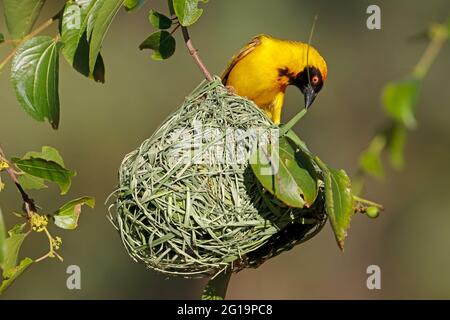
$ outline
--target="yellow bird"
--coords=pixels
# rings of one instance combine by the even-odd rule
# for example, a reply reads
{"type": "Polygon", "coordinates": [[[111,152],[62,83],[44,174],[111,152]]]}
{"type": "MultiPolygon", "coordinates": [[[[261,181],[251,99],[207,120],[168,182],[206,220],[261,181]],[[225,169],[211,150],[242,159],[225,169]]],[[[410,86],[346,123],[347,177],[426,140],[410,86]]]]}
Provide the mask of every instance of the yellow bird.
{"type": "Polygon", "coordinates": [[[320,91],[327,76],[327,66],[325,61],[316,49],[306,43],[276,39],[266,35],[261,35],[254,38],[234,57],[222,76],[222,81],[226,86],[230,87],[239,95],[254,101],[276,124],[280,123],[282,109],[284,101],[286,86],[291,85],[298,87],[304,95],[306,108],[310,107],[319,91],[320,91]]]}

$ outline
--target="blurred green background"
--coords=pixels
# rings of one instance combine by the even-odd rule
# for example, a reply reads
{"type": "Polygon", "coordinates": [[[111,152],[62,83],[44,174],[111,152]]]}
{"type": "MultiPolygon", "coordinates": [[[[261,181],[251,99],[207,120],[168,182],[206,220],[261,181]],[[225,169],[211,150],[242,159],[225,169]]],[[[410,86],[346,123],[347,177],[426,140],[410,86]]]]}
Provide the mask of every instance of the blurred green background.
{"type": "MultiPolygon", "coordinates": [[[[117,169],[123,156],[148,137],[203,78],[179,40],[176,55],[164,63],[150,60],[150,52],[137,50],[138,45],[152,31],[147,20],[148,5],[131,14],[121,10],[104,41],[103,55],[107,66],[106,85],[96,84],[75,72],[61,59],[60,88],[62,119],[59,131],[52,131],[49,125],[35,122],[19,106],[12,91],[7,68],[0,76],[0,142],[10,158],[49,144],[60,150],[68,167],[78,172],[69,195],[61,199],[55,186],[36,194],[39,205],[49,213],[67,200],[83,195],[95,195],[98,204],[94,210],[86,209],[82,214],[79,230],[75,232],[55,231],[64,241],[61,252],[65,259],[63,263],[49,260],[31,267],[2,298],[48,299],[135,299],[198,298],[205,280],[168,279],[133,262],[127,255],[116,232],[106,218],[107,207],[103,203],[117,183],[117,169]],[[81,266],[82,289],[70,291],[66,287],[66,267],[73,264],[81,266]]],[[[227,297],[231,299],[322,299],[450,298],[450,203],[448,182],[450,178],[450,93],[448,81],[450,48],[447,44],[433,66],[424,84],[418,110],[419,127],[408,136],[405,169],[401,172],[389,171],[384,182],[369,180],[365,195],[384,204],[386,211],[375,221],[358,214],[353,220],[344,254],[337,249],[331,227],[327,226],[314,239],[264,264],[258,270],[246,270],[232,277],[227,297]],[[366,267],[373,264],[379,265],[382,273],[382,289],[369,291],[366,286],[366,267]]],[[[265,33],[282,38],[307,41],[313,16],[320,14],[313,42],[326,59],[329,67],[328,80],[314,105],[297,130],[312,150],[328,163],[354,174],[360,153],[368,144],[374,132],[385,121],[380,106],[380,91],[387,81],[398,79],[409,73],[427,45],[425,40],[411,40],[413,36],[425,30],[430,23],[444,21],[450,11],[449,0],[418,1],[321,1],[216,0],[204,5],[205,12],[199,23],[192,27],[191,36],[211,72],[220,74],[230,58],[254,35],[265,33]],[[366,7],[371,4],[381,5],[382,30],[369,31],[366,27],[366,7]]],[[[8,226],[18,221],[10,212],[20,209],[21,201],[16,191],[10,183],[0,195],[0,201],[8,226]]],[[[45,253],[46,243],[43,235],[34,235],[25,245],[22,254],[35,257],[45,253]]],[[[290,118],[303,104],[303,96],[294,88],[288,91],[284,119],[290,118]]],[[[64,1],[47,1],[40,21],[53,15],[64,1]]],[[[0,8],[0,31],[7,32],[3,15],[0,8]]],[[[10,49],[6,44],[0,47],[0,57],[6,56],[10,49]]],[[[166,1],[150,1],[161,5],[166,1]]],[[[55,28],[47,32],[54,35],[55,28]]]]}

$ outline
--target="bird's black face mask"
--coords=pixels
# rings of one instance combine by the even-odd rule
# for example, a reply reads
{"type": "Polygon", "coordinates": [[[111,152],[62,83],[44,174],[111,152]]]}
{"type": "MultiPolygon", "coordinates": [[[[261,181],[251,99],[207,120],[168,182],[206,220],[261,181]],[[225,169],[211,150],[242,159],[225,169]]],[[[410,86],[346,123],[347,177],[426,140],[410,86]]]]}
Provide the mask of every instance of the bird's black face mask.
{"type": "Polygon", "coordinates": [[[292,79],[291,83],[299,88],[304,95],[305,101],[305,107],[308,108],[312,105],[319,91],[322,89],[323,83],[322,75],[318,69],[313,67],[309,67],[298,73],[296,77],[292,79]]]}

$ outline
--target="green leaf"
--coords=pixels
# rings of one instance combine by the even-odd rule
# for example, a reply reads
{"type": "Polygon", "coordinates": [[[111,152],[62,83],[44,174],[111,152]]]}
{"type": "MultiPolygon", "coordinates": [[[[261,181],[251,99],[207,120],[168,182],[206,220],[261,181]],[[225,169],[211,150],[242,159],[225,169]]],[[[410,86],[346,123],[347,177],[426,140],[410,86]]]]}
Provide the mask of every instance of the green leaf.
{"type": "Polygon", "coordinates": [[[318,181],[315,169],[311,158],[294,144],[294,142],[285,136],[279,139],[279,145],[268,148],[257,148],[251,157],[250,164],[255,175],[261,183],[264,188],[288,206],[302,208],[313,204],[318,194],[318,181]],[[268,150],[272,148],[271,152],[268,150]]]}
{"type": "Polygon", "coordinates": [[[388,145],[391,165],[396,169],[402,169],[404,165],[404,149],[406,141],[406,128],[402,124],[398,124],[392,128],[393,129],[389,132],[388,141],[388,145]]]}
{"type": "Polygon", "coordinates": [[[40,190],[46,188],[47,188],[47,186],[44,179],[33,176],[23,172],[22,174],[17,177],[20,184],[25,190],[40,190]]]}
{"type": "MultiPolygon", "coordinates": [[[[57,149],[49,146],[43,146],[40,152],[36,152],[32,151],[25,154],[21,159],[22,160],[41,159],[49,162],[53,162],[57,164],[63,168],[65,167],[64,162],[62,157],[59,153],[57,149]]],[[[47,187],[45,183],[45,179],[28,173],[24,171],[17,177],[22,187],[29,190],[34,189],[39,190],[47,187]]]]}
{"type": "Polygon", "coordinates": [[[387,84],[384,89],[382,95],[382,99],[385,110],[388,115],[395,120],[399,121],[408,128],[415,128],[416,124],[416,120],[414,115],[415,107],[418,101],[420,86],[420,81],[416,79],[408,79],[401,81],[387,84]]]}
{"type": "Polygon", "coordinates": [[[96,64],[95,62],[94,70],[90,72],[89,65],[89,44],[86,38],[86,31],[82,36],[78,45],[73,61],[72,67],[80,73],[85,76],[97,82],[105,83],[105,67],[103,58],[101,53],[98,54],[96,64]]]}
{"type": "Polygon", "coordinates": [[[227,292],[228,284],[233,272],[227,269],[214,277],[213,279],[209,280],[202,293],[201,300],[224,300],[227,292]]]}
{"type": "Polygon", "coordinates": [[[375,153],[371,150],[367,150],[361,155],[360,160],[360,165],[364,170],[366,173],[372,176],[380,179],[384,178],[384,170],[382,162],[379,153],[375,153]]]}
{"type": "Polygon", "coordinates": [[[104,83],[105,79],[105,69],[103,59],[100,53],[99,54],[93,71],[91,72],[89,68],[89,46],[86,29],[88,24],[88,19],[93,19],[92,15],[94,6],[97,2],[97,0],[85,0],[80,6],[76,1],[68,1],[65,7],[61,24],[61,41],[65,44],[62,51],[65,58],[73,68],[85,76],[95,80],[95,81],[104,83]]]}
{"type": "Polygon", "coordinates": [[[87,17],[86,21],[82,24],[82,29],[84,28],[86,31],[86,36],[89,41],[91,38],[95,20],[100,7],[104,4],[102,0],[91,0],[91,5],[89,8],[87,17]]]}
{"type": "Polygon", "coordinates": [[[44,159],[38,158],[23,159],[13,158],[12,160],[18,168],[26,173],[39,178],[53,182],[57,183],[60,188],[62,195],[67,193],[70,188],[71,183],[71,179],[76,173],[67,169],[66,169],[59,164],[53,161],[49,161],[44,159]]]}
{"type": "Polygon", "coordinates": [[[144,4],[146,0],[124,0],[124,6],[127,11],[131,11],[136,9],[140,7],[144,4]]]}
{"type": "Polygon", "coordinates": [[[359,162],[360,162],[360,167],[368,174],[372,176],[380,179],[384,178],[384,169],[381,158],[381,154],[385,146],[386,140],[384,135],[377,135],[372,141],[367,150],[366,150],[361,154],[359,162]]]}
{"type": "MultiPolygon", "coordinates": [[[[23,159],[40,158],[49,161],[53,161],[60,165],[60,166],[64,167],[64,163],[63,159],[59,153],[57,149],[47,146],[43,146],[41,152],[28,152],[21,158],[23,159]]],[[[29,190],[39,190],[47,187],[44,179],[25,173],[18,176],[19,182],[24,189],[29,190]]]]}
{"type": "Polygon", "coordinates": [[[12,39],[21,39],[30,32],[38,17],[43,5],[46,0],[3,0],[4,11],[6,23],[8,29],[10,33],[12,39]]]}
{"type": "Polygon", "coordinates": [[[150,9],[148,18],[151,25],[156,28],[161,29],[169,29],[172,25],[172,20],[168,17],[160,13],[150,9]]]}
{"type": "Polygon", "coordinates": [[[24,224],[16,224],[8,231],[8,235],[10,236],[19,235],[23,233],[24,233],[25,227],[26,227],[26,223],[22,223],[24,224]]]}
{"type": "Polygon", "coordinates": [[[0,207],[0,266],[2,266],[6,255],[6,248],[5,244],[6,236],[6,230],[5,226],[2,211],[0,207]]]}
{"type": "Polygon", "coordinates": [[[146,49],[150,49],[154,50],[152,58],[156,60],[162,60],[166,59],[170,57],[174,54],[176,47],[176,42],[173,36],[169,32],[165,31],[158,31],[151,34],[147,39],[142,42],[140,46],[139,45],[140,50],[146,49]]]}
{"type": "Polygon", "coordinates": [[[83,34],[84,30],[81,29],[84,24],[84,28],[88,22],[84,23],[87,17],[87,12],[89,8],[96,1],[90,1],[90,4],[87,6],[79,6],[75,0],[67,2],[64,9],[61,21],[61,28],[60,32],[61,36],[61,41],[64,43],[63,54],[67,61],[72,65],[76,50],[77,50],[78,44],[83,34]]]}
{"type": "Polygon", "coordinates": [[[90,44],[89,57],[89,70],[94,71],[95,66],[97,62],[97,58],[99,54],[105,35],[111,24],[113,19],[122,5],[124,0],[97,0],[98,6],[95,10],[95,14],[91,16],[92,20],[91,26],[88,30],[88,37],[90,34],[90,29],[92,29],[92,33],[89,39],[90,44]]]}
{"type": "MultiPolygon", "coordinates": [[[[312,154],[309,150],[305,142],[299,138],[297,134],[292,130],[288,130],[285,134],[285,136],[291,140],[295,145],[305,153],[311,156],[312,158],[312,154]]],[[[283,125],[281,125],[281,127],[282,129],[283,125]]]]}
{"type": "Polygon", "coordinates": [[[354,202],[351,190],[351,182],[345,171],[328,168],[320,159],[316,157],[316,163],[318,164],[322,171],[324,181],[325,195],[325,201],[326,211],[335,235],[339,248],[343,251],[345,239],[347,235],[347,231],[350,225],[352,215],[354,214],[354,202]]]}
{"type": "Polygon", "coordinates": [[[182,26],[189,26],[195,23],[199,19],[203,12],[203,9],[198,8],[198,0],[173,0],[173,7],[176,15],[179,21],[182,26]]]}
{"type": "MultiPolygon", "coordinates": [[[[302,195],[308,207],[312,205],[315,201],[317,197],[319,189],[318,184],[319,179],[315,168],[314,163],[310,155],[306,153],[296,145],[290,139],[286,137],[287,142],[286,146],[280,154],[282,159],[286,157],[286,160],[290,159],[292,150],[294,151],[295,158],[295,165],[292,168],[292,172],[294,175],[296,181],[302,191],[302,195]]],[[[280,141],[283,142],[284,138],[280,141]]],[[[293,158],[290,161],[294,160],[293,158]]]]}
{"type": "Polygon", "coordinates": [[[73,230],[77,227],[82,205],[87,205],[92,208],[95,206],[95,199],[91,197],[81,197],[83,198],[76,199],[69,202],[64,205],[57,211],[53,215],[54,224],[63,229],[73,230]]]}
{"type": "Polygon", "coordinates": [[[0,34],[0,44],[4,42],[5,39],[3,34],[1,32],[0,34]]]}
{"type": "Polygon", "coordinates": [[[12,63],[11,80],[16,93],[17,99],[26,112],[36,120],[41,121],[48,120],[54,129],[57,129],[59,124],[59,95],[58,91],[59,65],[59,52],[63,44],[47,36],[38,36],[27,41],[18,47],[17,51],[12,63]]]}
{"type": "Polygon", "coordinates": [[[18,255],[22,244],[26,237],[27,237],[28,233],[23,233],[23,226],[15,226],[15,228],[9,231],[9,236],[4,242],[4,249],[5,255],[1,267],[5,272],[12,268],[14,268],[17,264],[18,255]]]}
{"type": "Polygon", "coordinates": [[[58,150],[52,147],[48,146],[43,146],[41,150],[41,152],[37,152],[31,151],[33,152],[28,152],[21,158],[24,159],[39,158],[50,161],[53,161],[63,167],[65,166],[64,163],[62,156],[60,155],[58,150]]]}
{"type": "Polygon", "coordinates": [[[0,287],[0,295],[4,293],[8,287],[10,287],[13,282],[34,262],[32,259],[27,257],[22,260],[19,265],[15,267],[5,271],[3,275],[3,280],[0,287]]]}

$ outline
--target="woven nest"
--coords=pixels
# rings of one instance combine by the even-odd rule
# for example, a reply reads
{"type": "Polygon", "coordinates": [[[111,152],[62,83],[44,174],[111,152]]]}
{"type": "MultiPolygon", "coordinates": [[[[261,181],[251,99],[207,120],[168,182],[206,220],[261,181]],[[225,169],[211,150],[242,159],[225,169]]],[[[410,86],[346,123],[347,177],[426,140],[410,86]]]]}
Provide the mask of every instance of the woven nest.
{"type": "Polygon", "coordinates": [[[118,230],[129,255],[135,260],[163,273],[182,275],[186,277],[197,277],[215,274],[228,267],[236,271],[249,267],[256,267],[268,259],[312,237],[322,228],[326,220],[322,190],[313,206],[303,209],[295,209],[284,206],[263,189],[254,175],[247,161],[222,161],[215,156],[218,152],[233,151],[237,145],[247,146],[250,138],[246,133],[253,129],[270,130],[275,128],[270,119],[249,100],[229,93],[217,77],[214,82],[203,82],[149,139],[145,140],[140,147],[127,155],[120,166],[119,175],[119,186],[115,193],[116,201],[110,209],[110,219],[118,230]],[[231,132],[241,132],[232,143],[224,138],[231,132]],[[202,135],[199,135],[199,123],[202,127],[202,135]]]}

